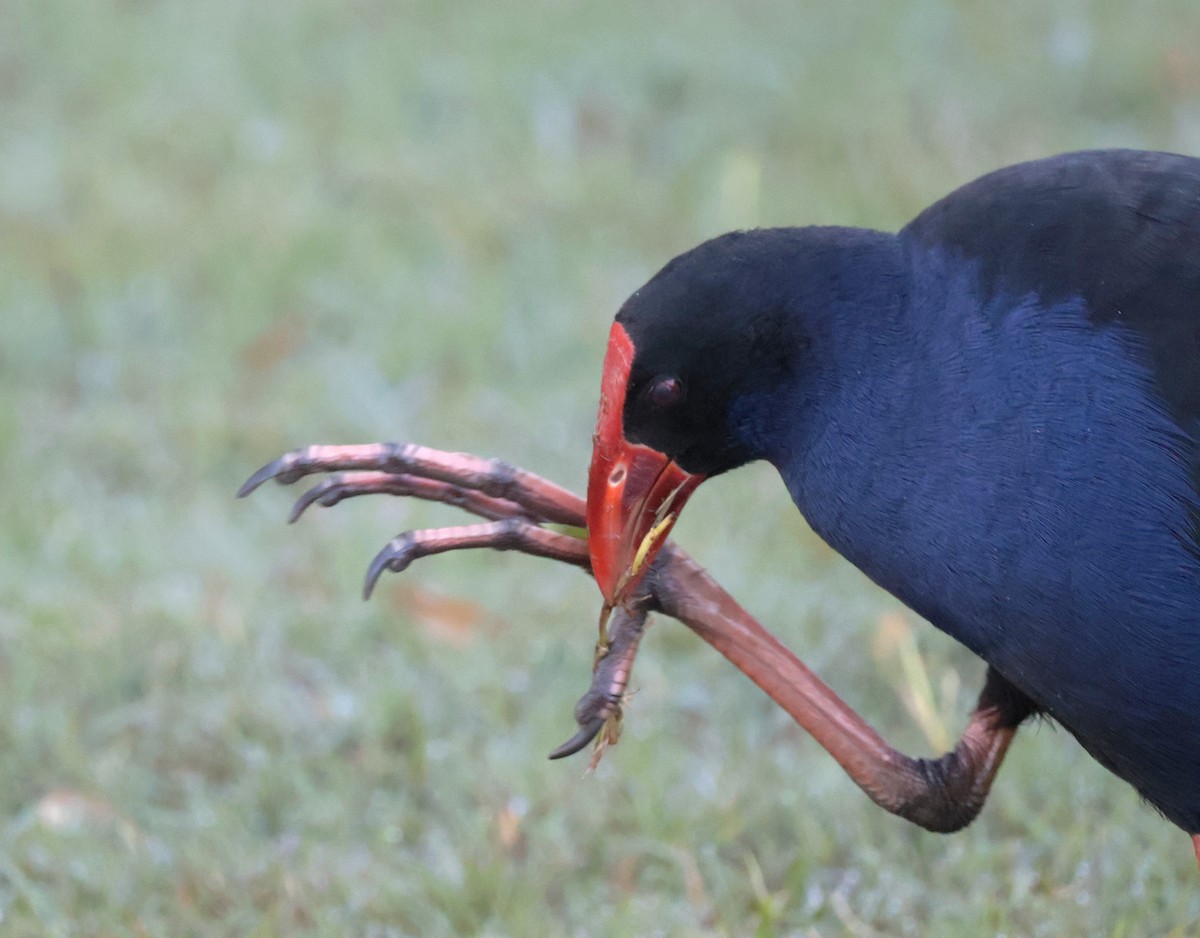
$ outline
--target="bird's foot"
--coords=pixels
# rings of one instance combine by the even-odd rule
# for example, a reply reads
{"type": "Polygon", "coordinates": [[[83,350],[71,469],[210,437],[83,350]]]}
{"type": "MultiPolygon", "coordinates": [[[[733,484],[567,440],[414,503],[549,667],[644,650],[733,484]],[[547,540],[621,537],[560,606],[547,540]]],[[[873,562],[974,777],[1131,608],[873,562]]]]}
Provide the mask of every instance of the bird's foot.
{"type": "MultiPolygon", "coordinates": [[[[409,444],[387,443],[343,446],[310,446],[288,453],[257,471],[237,493],[243,498],[271,478],[286,486],[319,473],[334,473],[302,494],[293,505],[288,522],[295,522],[310,506],[332,507],[345,499],[370,494],[405,496],[452,505],[486,520],[479,524],[407,531],[394,538],[371,562],[364,582],[364,596],[368,598],[384,570],[399,572],[425,556],[466,549],[510,550],[552,559],[591,570],[585,538],[543,526],[547,524],[583,528],[584,500],[546,479],[503,462],[409,444]]],[[[606,626],[608,609],[601,618],[601,637],[594,656],[592,685],[574,709],[580,732],[550,755],[557,759],[578,752],[596,739],[593,767],[605,747],[616,742],[620,731],[622,703],[646,618],[645,607],[620,610],[606,626]]]]}
{"type": "Polygon", "coordinates": [[[421,557],[455,550],[483,548],[523,552],[591,569],[584,538],[542,526],[548,524],[580,528],[584,525],[584,502],[576,495],[539,476],[499,460],[437,450],[415,444],[375,443],[343,446],[315,445],[291,451],[255,472],[237,493],[242,498],[270,479],[287,486],[305,477],[321,473],[335,473],[303,493],[294,504],[288,519],[293,523],[313,504],[330,507],[346,499],[371,494],[406,496],[453,505],[491,523],[404,532],[391,542],[372,560],[363,591],[368,597],[383,570],[399,572],[421,557]]]}
{"type": "Polygon", "coordinates": [[[620,734],[623,704],[637,651],[645,627],[647,613],[645,607],[621,608],[609,619],[603,637],[597,644],[591,689],[576,704],[575,716],[580,729],[578,733],[551,753],[550,759],[558,759],[578,752],[593,740],[597,740],[591,765],[594,769],[606,747],[617,742],[620,734]]]}

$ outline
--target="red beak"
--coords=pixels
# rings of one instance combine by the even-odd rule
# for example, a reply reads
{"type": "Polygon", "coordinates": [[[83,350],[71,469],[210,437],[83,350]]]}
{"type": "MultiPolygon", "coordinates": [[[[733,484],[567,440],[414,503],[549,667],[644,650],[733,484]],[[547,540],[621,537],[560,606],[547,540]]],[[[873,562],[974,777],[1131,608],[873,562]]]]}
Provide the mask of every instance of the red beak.
{"type": "Polygon", "coordinates": [[[623,325],[614,322],[603,366],[600,405],[588,482],[587,503],[588,541],[593,573],[608,606],[617,607],[640,580],[661,549],[683,505],[705,476],[686,472],[665,455],[647,446],[628,443],[623,433],[623,415],[626,392],[635,349],[623,325]]]}

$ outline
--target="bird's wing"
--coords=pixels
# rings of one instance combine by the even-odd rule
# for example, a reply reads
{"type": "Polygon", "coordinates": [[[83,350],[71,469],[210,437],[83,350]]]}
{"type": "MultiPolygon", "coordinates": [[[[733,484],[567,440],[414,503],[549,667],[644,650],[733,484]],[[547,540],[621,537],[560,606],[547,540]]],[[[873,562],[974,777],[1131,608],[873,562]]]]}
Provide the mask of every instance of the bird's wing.
{"type": "Polygon", "coordinates": [[[1082,299],[1098,328],[1115,323],[1129,330],[1146,353],[1146,362],[1173,417],[1189,435],[1200,436],[1200,159],[1176,154],[1123,150],[1079,152],[1012,166],[981,177],[929,207],[903,230],[902,238],[978,263],[984,294],[1004,293],[1019,297],[1033,292],[1046,301],[1082,299]]]}

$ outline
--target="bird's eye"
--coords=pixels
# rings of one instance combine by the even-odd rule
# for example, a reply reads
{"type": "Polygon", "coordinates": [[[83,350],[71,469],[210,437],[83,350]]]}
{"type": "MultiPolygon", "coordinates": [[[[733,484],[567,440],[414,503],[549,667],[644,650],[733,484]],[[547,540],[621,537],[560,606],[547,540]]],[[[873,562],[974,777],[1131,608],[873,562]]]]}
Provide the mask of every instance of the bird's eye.
{"type": "Polygon", "coordinates": [[[678,378],[673,376],[657,378],[648,389],[648,397],[653,404],[659,407],[665,407],[677,404],[683,400],[684,394],[684,386],[678,378]]]}

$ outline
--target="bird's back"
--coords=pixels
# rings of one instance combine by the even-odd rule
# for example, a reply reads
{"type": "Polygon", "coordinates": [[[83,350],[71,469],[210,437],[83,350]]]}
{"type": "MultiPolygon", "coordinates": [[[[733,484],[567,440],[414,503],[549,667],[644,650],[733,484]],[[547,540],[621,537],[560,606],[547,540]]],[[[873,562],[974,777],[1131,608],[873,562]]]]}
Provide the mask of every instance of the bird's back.
{"type": "Polygon", "coordinates": [[[1008,167],[983,176],[932,205],[908,225],[900,236],[977,263],[983,290],[1018,295],[1034,293],[1044,302],[1080,298],[1097,326],[1117,323],[1134,333],[1143,344],[1163,397],[1181,423],[1200,420],[1200,159],[1176,154],[1127,150],[1077,152],[1008,167]]]}

